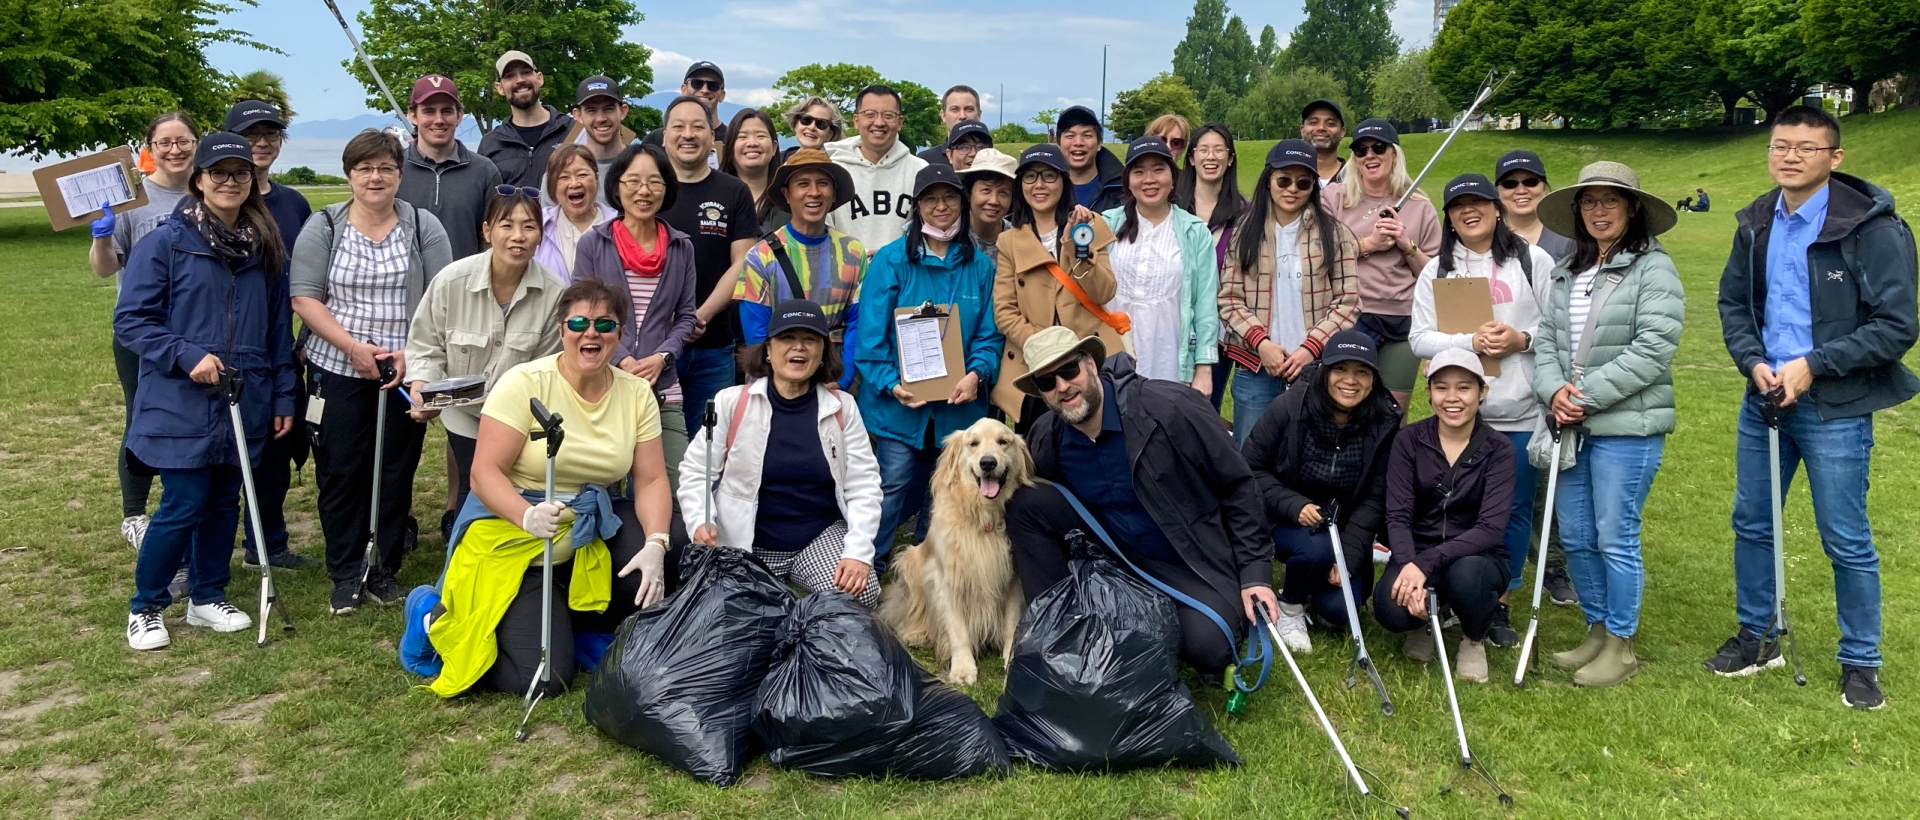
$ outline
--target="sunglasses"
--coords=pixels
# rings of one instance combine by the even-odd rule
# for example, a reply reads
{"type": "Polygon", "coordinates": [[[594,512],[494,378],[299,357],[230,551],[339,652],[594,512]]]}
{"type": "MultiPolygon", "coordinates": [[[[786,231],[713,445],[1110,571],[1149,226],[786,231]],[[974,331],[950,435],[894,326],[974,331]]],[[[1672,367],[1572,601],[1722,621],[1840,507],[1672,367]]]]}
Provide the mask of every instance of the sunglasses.
{"type": "Polygon", "coordinates": [[[717,80],[699,78],[687,79],[687,84],[696,91],[718,91],[723,88],[723,84],[717,80]]]}
{"type": "Polygon", "coordinates": [[[831,123],[828,119],[818,118],[805,114],[795,117],[795,123],[798,126],[813,127],[827,129],[831,127],[831,123]]]}
{"type": "Polygon", "coordinates": [[[1042,373],[1034,373],[1031,377],[1035,388],[1042,393],[1047,393],[1055,391],[1061,383],[1067,382],[1079,376],[1081,371],[1081,362],[1077,357],[1072,362],[1042,373]]]}
{"type": "Polygon", "coordinates": [[[574,316],[567,319],[564,324],[568,330],[577,333],[585,333],[590,327],[596,331],[604,334],[614,332],[619,326],[618,320],[610,318],[604,318],[590,319],[585,316],[574,316]]]}
{"type": "Polygon", "coordinates": [[[1285,177],[1275,175],[1274,182],[1282,191],[1290,186],[1299,191],[1313,191],[1317,186],[1317,179],[1313,176],[1289,179],[1285,177]]]}
{"type": "Polygon", "coordinates": [[[1499,182],[1500,187],[1507,190],[1513,190],[1520,187],[1535,188],[1544,184],[1544,179],[1536,176],[1527,178],[1510,177],[1503,179],[1499,182]]]}
{"type": "Polygon", "coordinates": [[[1185,139],[1174,137],[1176,138],[1168,138],[1166,141],[1169,147],[1173,152],[1178,153],[1183,152],[1187,143],[1185,139]]]}
{"type": "Polygon", "coordinates": [[[1356,158],[1364,157],[1370,155],[1385,156],[1393,148],[1391,144],[1378,141],[1355,144],[1351,149],[1352,156],[1356,158]]]}
{"type": "Polygon", "coordinates": [[[530,187],[524,187],[502,184],[494,189],[495,194],[502,197],[512,197],[519,196],[538,199],[540,194],[538,189],[530,187]]]}

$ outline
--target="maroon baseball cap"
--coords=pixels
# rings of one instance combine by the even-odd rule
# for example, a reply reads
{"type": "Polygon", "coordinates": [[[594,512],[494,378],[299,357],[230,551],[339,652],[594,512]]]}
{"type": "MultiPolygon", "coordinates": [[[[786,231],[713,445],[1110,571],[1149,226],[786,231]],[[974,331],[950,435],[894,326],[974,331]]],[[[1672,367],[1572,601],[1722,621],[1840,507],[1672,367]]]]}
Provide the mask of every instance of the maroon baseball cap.
{"type": "Polygon", "coordinates": [[[447,95],[457,104],[459,103],[458,90],[453,80],[441,74],[430,74],[417,79],[413,86],[410,97],[410,106],[416,106],[437,95],[447,95]]]}

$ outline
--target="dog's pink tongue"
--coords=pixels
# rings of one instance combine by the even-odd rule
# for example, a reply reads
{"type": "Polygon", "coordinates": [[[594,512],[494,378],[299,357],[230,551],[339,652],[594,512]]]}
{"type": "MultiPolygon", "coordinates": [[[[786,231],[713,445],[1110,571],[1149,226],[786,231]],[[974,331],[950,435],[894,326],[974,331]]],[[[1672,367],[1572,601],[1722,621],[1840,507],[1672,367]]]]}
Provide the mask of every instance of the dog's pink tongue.
{"type": "Polygon", "coordinates": [[[980,491],[983,497],[990,499],[996,498],[1001,489],[1001,480],[991,477],[982,477],[980,484],[980,491]]]}

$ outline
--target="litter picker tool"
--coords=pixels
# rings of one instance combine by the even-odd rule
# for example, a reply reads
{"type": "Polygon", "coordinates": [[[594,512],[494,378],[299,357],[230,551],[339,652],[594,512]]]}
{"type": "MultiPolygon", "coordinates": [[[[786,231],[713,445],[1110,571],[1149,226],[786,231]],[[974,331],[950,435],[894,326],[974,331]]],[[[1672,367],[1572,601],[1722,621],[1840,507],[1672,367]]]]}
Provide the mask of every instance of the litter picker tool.
{"type": "Polygon", "coordinates": [[[362,598],[371,575],[371,570],[378,555],[378,537],[381,508],[381,487],[383,483],[383,465],[385,430],[387,423],[387,408],[389,388],[385,386],[396,378],[396,370],[390,361],[379,361],[378,365],[380,386],[377,390],[374,453],[372,474],[371,505],[369,515],[368,531],[360,586],[354,597],[357,605],[362,598]]]}
{"type": "Polygon", "coordinates": [[[1539,626],[1544,582],[1548,560],[1548,550],[1554,514],[1557,485],[1564,444],[1562,426],[1550,418],[1548,424],[1552,439],[1551,460],[1549,464],[1545,507],[1538,537],[1538,553],[1536,557],[1536,574],[1529,625],[1521,645],[1513,683],[1515,687],[1523,687],[1539,626]]]}
{"type": "Polygon", "coordinates": [[[1390,213],[1398,213],[1447,149],[1451,143],[1481,105],[1500,91],[1515,72],[1512,68],[1501,74],[1498,68],[1490,69],[1476,97],[1465,111],[1460,114],[1440,146],[1394,205],[1390,213]]]}
{"type": "Polygon", "coordinates": [[[1477,774],[1493,788],[1501,806],[1512,806],[1513,799],[1488,772],[1484,765],[1476,762],[1470,751],[1444,640],[1443,630],[1439,614],[1439,601],[1437,591],[1429,586],[1427,590],[1428,617],[1435,644],[1436,655],[1439,659],[1459,748],[1459,760],[1462,767],[1477,774]]]}
{"type": "Polygon", "coordinates": [[[1804,687],[1807,681],[1797,655],[1797,641],[1790,625],[1785,605],[1786,591],[1786,572],[1784,552],[1783,480],[1781,474],[1780,439],[1780,425],[1784,416],[1791,412],[1791,408],[1780,406],[1785,397],[1784,388],[1776,387],[1763,395],[1762,415],[1768,428],[1771,502],[1775,580],[1775,641],[1785,641],[1788,656],[1794,670],[1794,683],[1804,687]]]}
{"type": "Polygon", "coordinates": [[[1323,730],[1328,737],[1344,768],[1347,775],[1363,798],[1373,798],[1389,806],[1403,820],[1410,817],[1410,809],[1403,806],[1396,806],[1390,801],[1374,792],[1368,785],[1362,775],[1363,770],[1354,763],[1337,732],[1329,720],[1320,703],[1279,633],[1276,624],[1267,617],[1264,606],[1255,606],[1257,628],[1264,628],[1274,644],[1278,646],[1285,661],[1323,730]]]}
{"type": "MultiPolygon", "coordinates": [[[[716,401],[709,399],[705,405],[702,420],[702,426],[705,432],[706,463],[711,472],[714,464],[712,455],[714,431],[717,423],[716,401]]],[[[714,529],[714,535],[717,545],[718,531],[712,515],[713,498],[718,479],[716,470],[714,478],[708,481],[703,496],[704,505],[703,522],[714,529]]],[[[744,393],[736,399],[742,402],[747,401],[744,393]]]]}
{"type": "MultiPolygon", "coordinates": [[[[553,681],[551,658],[552,639],[553,537],[549,536],[543,542],[542,567],[540,646],[540,662],[526,694],[523,714],[515,733],[515,741],[524,742],[529,736],[527,725],[533,710],[548,691],[553,681]]],[[[554,485],[555,461],[564,436],[562,416],[547,410],[538,398],[530,398],[530,409],[538,428],[530,433],[530,440],[546,442],[545,482],[543,503],[554,500],[554,485]]]]}
{"type": "MultiPolygon", "coordinates": [[[[268,557],[268,545],[259,511],[258,499],[251,467],[250,451],[246,441],[242,416],[239,405],[244,383],[239,374],[229,369],[222,369],[216,389],[223,393],[227,401],[230,421],[237,449],[237,458],[243,479],[244,497],[261,571],[260,614],[257,620],[257,646],[264,649],[268,642],[270,616],[277,601],[277,591],[273,580],[271,563],[268,557]]],[[[281,606],[280,611],[283,622],[283,630],[290,633],[294,631],[294,625],[287,609],[281,606]]]]}
{"type": "Polygon", "coordinates": [[[1366,648],[1354,596],[1354,587],[1345,557],[1338,522],[1339,512],[1337,504],[1330,507],[1325,519],[1327,524],[1340,581],[1340,590],[1355,653],[1349,664],[1346,685],[1349,691],[1357,686],[1356,669],[1365,672],[1378,696],[1382,713],[1391,717],[1394,707],[1382,680],[1366,648]]]}
{"type": "Polygon", "coordinates": [[[410,136],[414,133],[413,126],[406,116],[404,107],[400,106],[379,72],[361,45],[351,26],[334,0],[324,0],[342,28],[354,50],[368,70],[376,85],[389,104],[400,125],[402,134],[410,136]]]}

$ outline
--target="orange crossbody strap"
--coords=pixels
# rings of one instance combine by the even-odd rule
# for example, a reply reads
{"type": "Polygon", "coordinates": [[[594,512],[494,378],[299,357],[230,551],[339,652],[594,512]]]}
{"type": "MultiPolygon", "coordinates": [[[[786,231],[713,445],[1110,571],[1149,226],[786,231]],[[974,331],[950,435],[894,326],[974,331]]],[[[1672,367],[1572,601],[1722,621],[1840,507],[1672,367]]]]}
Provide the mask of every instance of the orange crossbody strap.
{"type": "Polygon", "coordinates": [[[1103,306],[1093,301],[1080,285],[1055,262],[1050,260],[1045,264],[1051,274],[1093,315],[1116,332],[1124,336],[1130,332],[1130,317],[1124,311],[1109,311],[1103,306]]]}

